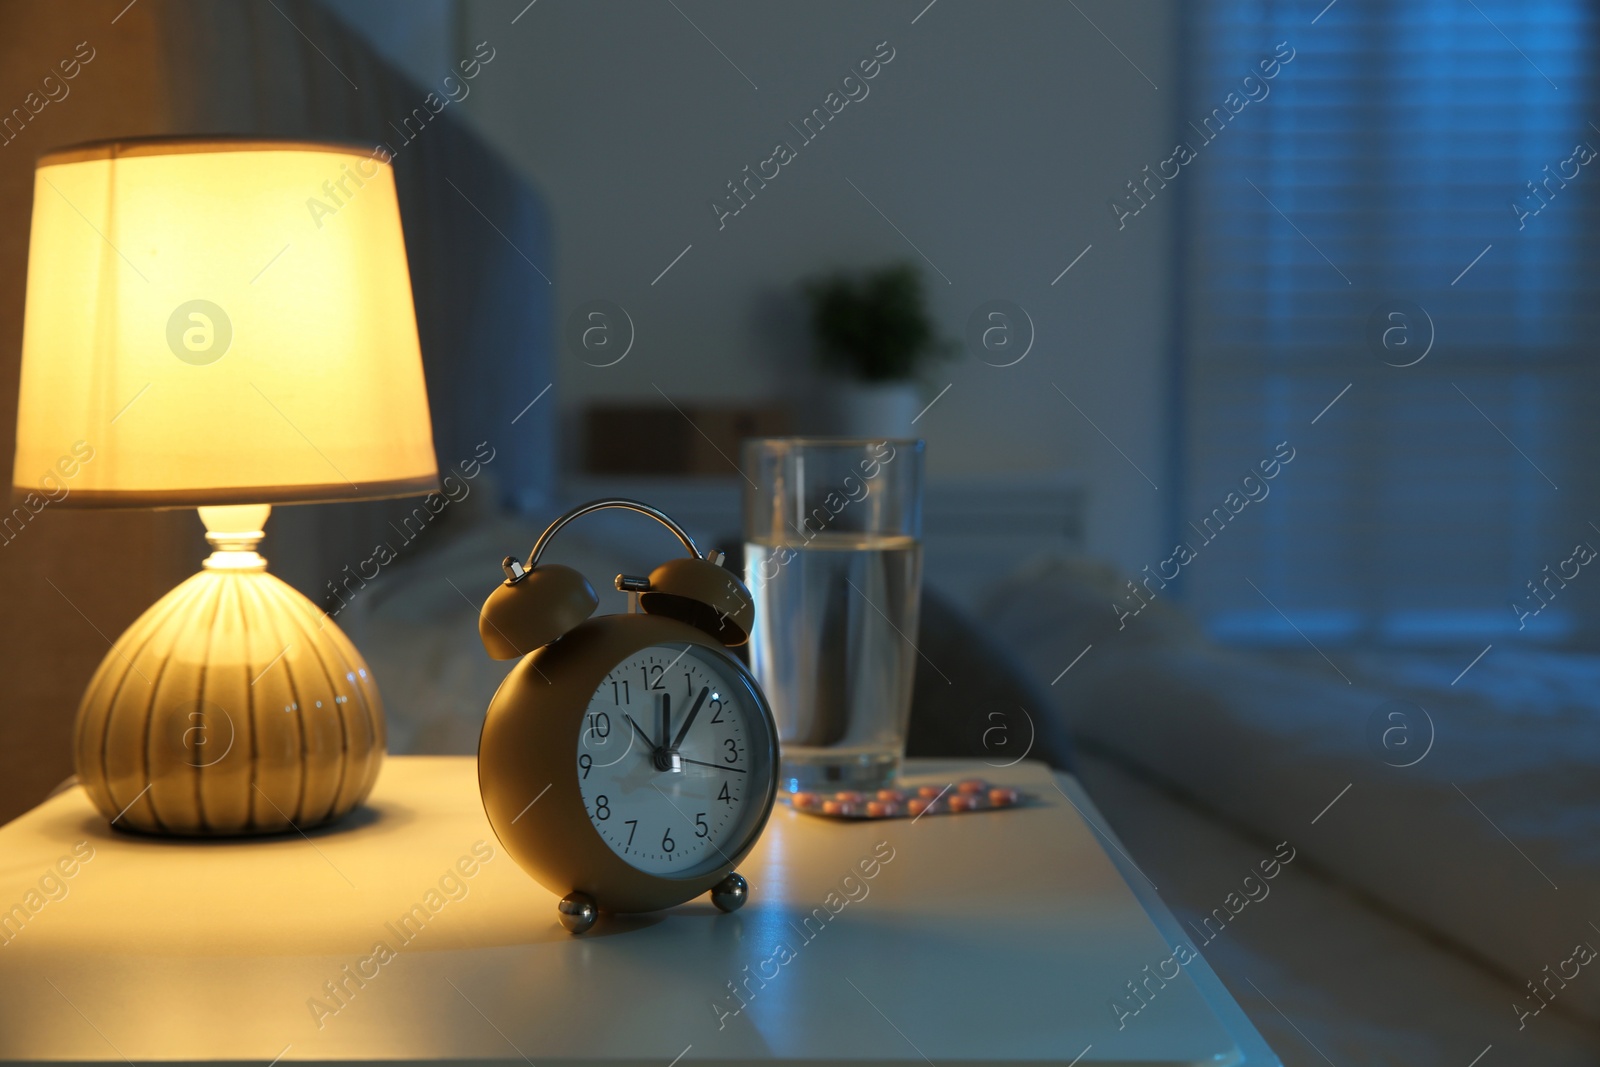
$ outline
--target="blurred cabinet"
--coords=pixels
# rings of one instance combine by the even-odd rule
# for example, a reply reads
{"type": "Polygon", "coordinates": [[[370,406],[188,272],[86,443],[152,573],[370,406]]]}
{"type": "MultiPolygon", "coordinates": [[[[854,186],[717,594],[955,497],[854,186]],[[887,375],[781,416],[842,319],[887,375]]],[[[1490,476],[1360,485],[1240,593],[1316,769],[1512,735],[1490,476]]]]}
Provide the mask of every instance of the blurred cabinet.
{"type": "Polygon", "coordinates": [[[594,404],[581,413],[582,469],[587,477],[614,478],[668,478],[721,477],[739,462],[740,442],[746,438],[789,434],[790,420],[787,409],[775,406],[701,406],[685,403],[677,404],[594,404]]]}

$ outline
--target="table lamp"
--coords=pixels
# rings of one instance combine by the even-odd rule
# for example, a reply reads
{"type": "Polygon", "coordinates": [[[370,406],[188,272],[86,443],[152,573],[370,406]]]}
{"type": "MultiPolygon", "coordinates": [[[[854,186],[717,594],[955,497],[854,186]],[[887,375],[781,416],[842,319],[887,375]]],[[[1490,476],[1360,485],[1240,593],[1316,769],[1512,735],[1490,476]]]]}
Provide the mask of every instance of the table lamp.
{"type": "Polygon", "coordinates": [[[74,745],[77,776],[99,810],[119,829],[174,835],[259,834],[306,828],[346,815],[370,793],[384,756],[385,730],[380,696],[363,658],[327,614],[273,575],[256,549],[272,504],[420,495],[437,489],[437,469],[395,184],[387,160],[359,146],[240,139],[157,139],[94,144],[50,153],[36,165],[13,493],[43,495],[53,507],[197,507],[213,551],[200,571],[154,604],[118,639],[93,676],[79,706],[74,745]]]}

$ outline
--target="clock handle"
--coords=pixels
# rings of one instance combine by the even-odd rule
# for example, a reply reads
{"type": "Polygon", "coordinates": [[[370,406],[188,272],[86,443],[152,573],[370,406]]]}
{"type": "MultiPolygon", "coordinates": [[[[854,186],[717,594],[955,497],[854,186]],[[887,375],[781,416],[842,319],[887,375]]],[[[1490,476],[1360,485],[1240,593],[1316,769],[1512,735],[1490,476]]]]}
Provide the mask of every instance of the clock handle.
{"type": "Polygon", "coordinates": [[[700,558],[701,554],[691,537],[681,526],[660,510],[641,502],[625,498],[604,498],[574,507],[551,523],[539,537],[531,552],[526,565],[526,570],[531,571],[536,567],[543,552],[556,533],[569,522],[592,512],[613,508],[634,511],[654,519],[671,531],[687,550],[691,557],[700,558]]]}

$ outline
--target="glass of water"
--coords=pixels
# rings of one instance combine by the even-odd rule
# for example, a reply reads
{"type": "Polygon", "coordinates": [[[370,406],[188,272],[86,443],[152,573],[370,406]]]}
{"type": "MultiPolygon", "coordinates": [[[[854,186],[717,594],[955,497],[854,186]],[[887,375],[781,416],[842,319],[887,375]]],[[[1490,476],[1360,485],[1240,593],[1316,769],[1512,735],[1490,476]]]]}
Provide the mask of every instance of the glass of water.
{"type": "Polygon", "coordinates": [[[921,571],[921,522],[924,443],[919,440],[796,437],[748,440],[743,446],[745,580],[754,597],[756,617],[750,645],[753,670],[772,706],[779,731],[782,785],[789,790],[874,789],[893,782],[904,752],[915,670],[921,571]]]}

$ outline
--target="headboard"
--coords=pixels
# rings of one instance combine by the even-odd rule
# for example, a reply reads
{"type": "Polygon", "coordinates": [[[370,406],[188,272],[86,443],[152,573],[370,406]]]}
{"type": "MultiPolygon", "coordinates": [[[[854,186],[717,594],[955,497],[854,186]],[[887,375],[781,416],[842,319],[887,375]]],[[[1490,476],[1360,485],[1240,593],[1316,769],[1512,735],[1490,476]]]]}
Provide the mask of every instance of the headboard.
{"type": "MultiPolygon", "coordinates": [[[[456,116],[439,88],[410,83],[313,0],[255,0],[221,5],[197,0],[99,0],[73,5],[4,4],[8,32],[0,42],[0,115],[33,102],[0,138],[0,441],[13,442],[34,159],[52,148],[88,140],[162,134],[240,134],[382,143],[393,153],[441,474],[488,441],[495,455],[487,469],[503,503],[534,507],[553,485],[554,402],[525,407],[553,380],[549,220],[535,191],[456,116]],[[93,53],[59,96],[39,105],[41,78],[56,71],[57,60],[93,53]]],[[[205,550],[193,512],[89,512],[51,509],[0,550],[0,657],[0,822],[28,807],[71,770],[69,741],[79,694],[111,639],[158,596],[196,568],[205,550]]],[[[345,565],[368,558],[413,500],[276,509],[264,547],[275,572],[317,601],[345,565]]]]}

